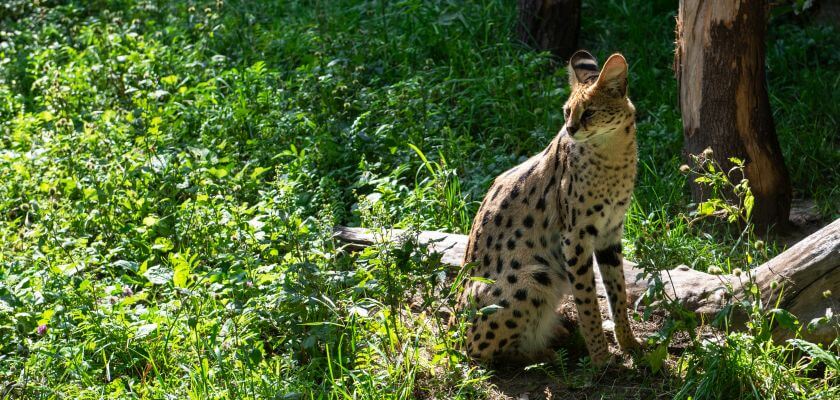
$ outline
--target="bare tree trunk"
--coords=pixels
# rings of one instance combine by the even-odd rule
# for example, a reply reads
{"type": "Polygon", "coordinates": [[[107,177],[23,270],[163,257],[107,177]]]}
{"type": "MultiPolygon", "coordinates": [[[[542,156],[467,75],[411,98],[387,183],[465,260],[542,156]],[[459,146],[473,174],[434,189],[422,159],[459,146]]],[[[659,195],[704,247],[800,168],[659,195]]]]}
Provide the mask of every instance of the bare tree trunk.
{"type": "Polygon", "coordinates": [[[580,28],[580,18],[581,0],[518,0],[519,21],[517,28],[517,36],[521,41],[538,50],[549,51],[556,57],[562,60],[567,60],[576,49],[580,28]]]}
{"type": "MultiPolygon", "coordinates": [[[[776,135],[768,98],[765,79],[765,38],[767,11],[767,2],[762,0],[736,0],[718,1],[680,0],[677,24],[677,40],[675,56],[675,69],[680,91],[680,107],[683,119],[684,149],[687,154],[698,154],[708,147],[712,148],[715,160],[727,171],[732,167],[729,157],[736,157],[746,161],[745,173],[754,195],[753,222],[761,228],[788,224],[791,201],[790,179],[776,135]]],[[[700,186],[692,182],[692,196],[695,201],[703,201],[706,195],[700,186]]]]}
{"type": "MultiPolygon", "coordinates": [[[[834,314],[829,323],[820,325],[814,330],[804,329],[810,320],[826,316],[826,310],[840,308],[840,223],[839,219],[804,239],[781,254],[749,272],[750,276],[713,275],[691,269],[683,265],[659,273],[668,296],[679,301],[682,306],[708,321],[728,305],[747,296],[749,287],[747,283],[754,282],[761,294],[763,304],[767,307],[778,307],[788,310],[802,322],[801,337],[814,342],[828,344],[838,337],[840,326],[840,314],[834,314]]],[[[434,252],[442,254],[441,262],[459,269],[463,261],[468,236],[431,231],[421,231],[416,240],[434,252]]],[[[393,229],[375,233],[363,228],[336,227],[335,237],[352,249],[359,249],[379,241],[399,241],[405,239],[406,231],[393,229]]],[[[633,263],[625,260],[623,267],[627,280],[626,289],[629,301],[633,302],[646,293],[652,282],[642,278],[644,272],[633,263]]],[[[794,332],[779,327],[772,333],[777,340],[793,337],[794,332]]],[[[733,323],[737,328],[747,322],[744,314],[735,314],[733,323]]],[[[596,290],[601,297],[606,297],[606,292],[599,277],[596,281],[596,290]]],[[[600,269],[594,268],[597,275],[600,269]]]]}

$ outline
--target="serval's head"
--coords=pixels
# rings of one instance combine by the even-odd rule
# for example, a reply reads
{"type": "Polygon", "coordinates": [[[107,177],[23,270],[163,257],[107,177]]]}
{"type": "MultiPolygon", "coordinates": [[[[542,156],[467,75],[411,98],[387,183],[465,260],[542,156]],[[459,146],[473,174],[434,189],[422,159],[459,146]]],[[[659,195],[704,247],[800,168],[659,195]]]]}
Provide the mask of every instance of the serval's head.
{"type": "Polygon", "coordinates": [[[635,134],[628,127],[634,123],[635,108],[627,96],[627,86],[628,66],[624,57],[618,53],[611,55],[599,72],[597,61],[588,51],[580,50],[571,57],[569,63],[569,77],[571,93],[564,107],[565,127],[569,135],[577,141],[587,141],[594,138],[614,134],[635,134]]]}

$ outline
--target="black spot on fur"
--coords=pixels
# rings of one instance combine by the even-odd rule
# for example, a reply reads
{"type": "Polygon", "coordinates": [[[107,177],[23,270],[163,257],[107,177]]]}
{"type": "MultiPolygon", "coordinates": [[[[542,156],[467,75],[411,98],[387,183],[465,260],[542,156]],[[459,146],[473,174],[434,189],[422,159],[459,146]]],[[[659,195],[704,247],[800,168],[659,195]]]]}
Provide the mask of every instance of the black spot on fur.
{"type": "Polygon", "coordinates": [[[492,235],[488,235],[486,241],[486,247],[489,248],[492,246],[493,239],[492,235]]]}
{"type": "Polygon", "coordinates": [[[598,234],[598,230],[592,225],[587,225],[586,228],[587,233],[593,236],[597,236],[598,234]]]}
{"type": "Polygon", "coordinates": [[[483,265],[485,266],[489,266],[491,262],[489,255],[485,254],[483,260],[483,265]]]}
{"type": "Polygon", "coordinates": [[[519,310],[514,310],[513,312],[513,316],[516,318],[521,318],[522,316],[522,312],[519,310]]]}
{"type": "Polygon", "coordinates": [[[494,222],[496,226],[501,226],[501,225],[503,218],[501,214],[496,214],[494,218],[494,222]]]}
{"type": "Polygon", "coordinates": [[[526,240],[525,243],[527,247],[533,249],[535,245],[533,241],[529,240],[526,240]]]}
{"type": "Polygon", "coordinates": [[[621,262],[619,257],[621,250],[620,244],[619,246],[611,246],[605,249],[599,250],[595,252],[596,259],[600,265],[618,266],[621,262]]]}
{"type": "Polygon", "coordinates": [[[516,275],[512,274],[511,274],[507,276],[507,280],[510,284],[514,284],[517,282],[517,278],[516,275]]]}
{"type": "Polygon", "coordinates": [[[510,304],[508,300],[504,299],[503,299],[498,303],[501,307],[505,308],[509,307],[510,304]]]}
{"type": "Polygon", "coordinates": [[[491,200],[495,200],[501,188],[501,186],[496,186],[491,197],[491,200]]]}
{"type": "Polygon", "coordinates": [[[518,197],[520,193],[520,187],[517,185],[513,187],[510,194],[511,199],[514,199],[518,197]]]}
{"type": "Polygon", "coordinates": [[[517,229],[515,232],[515,237],[517,238],[521,238],[523,234],[521,229],[517,229]]]}
{"type": "Polygon", "coordinates": [[[545,186],[544,192],[544,196],[548,194],[551,187],[556,184],[556,179],[553,175],[546,187],[545,186]]]}
{"type": "Polygon", "coordinates": [[[525,301],[527,298],[527,290],[525,289],[518,289],[514,295],[514,299],[515,298],[520,301],[525,301]]]}
{"type": "Polygon", "coordinates": [[[507,243],[507,247],[510,251],[511,250],[515,249],[516,245],[516,241],[513,239],[509,239],[507,243]]]}
{"type": "Polygon", "coordinates": [[[497,273],[501,273],[501,272],[503,268],[503,262],[501,257],[497,257],[497,265],[496,269],[497,273]]]}
{"type": "Polygon", "coordinates": [[[499,297],[502,293],[502,289],[498,287],[497,287],[493,290],[492,295],[495,297],[499,297]]]}
{"type": "Polygon", "coordinates": [[[499,328],[499,326],[497,322],[493,321],[489,324],[491,330],[495,330],[499,328]]]}
{"type": "Polygon", "coordinates": [[[544,300],[543,299],[533,298],[531,299],[532,305],[536,308],[537,308],[541,307],[544,302],[544,300]]]}
{"type": "Polygon", "coordinates": [[[582,283],[579,283],[575,284],[575,289],[579,290],[583,290],[584,289],[584,285],[582,283]]]}
{"type": "Polygon", "coordinates": [[[489,347],[489,343],[487,342],[481,342],[478,347],[479,351],[481,351],[489,347]]]}
{"type": "Polygon", "coordinates": [[[536,208],[539,210],[543,211],[546,209],[546,205],[545,198],[543,197],[541,197],[538,201],[536,205],[536,208]]]}
{"type": "Polygon", "coordinates": [[[495,337],[495,333],[491,331],[489,331],[485,333],[485,337],[487,340],[494,339],[495,337]]]}
{"type": "Polygon", "coordinates": [[[576,272],[577,275],[583,275],[592,268],[592,259],[591,257],[586,259],[586,260],[576,272]]]}
{"type": "Polygon", "coordinates": [[[601,211],[603,209],[603,205],[601,204],[596,204],[593,208],[596,212],[599,211],[601,211]]]}
{"type": "Polygon", "coordinates": [[[511,263],[511,268],[515,270],[518,270],[521,266],[520,262],[516,260],[512,260],[511,263]]]}
{"type": "Polygon", "coordinates": [[[506,228],[511,228],[513,224],[513,218],[511,217],[507,219],[506,228]]]}
{"type": "Polygon", "coordinates": [[[500,348],[505,346],[508,342],[508,339],[503,339],[498,342],[498,345],[500,348]]]}
{"type": "Polygon", "coordinates": [[[506,199],[502,201],[501,206],[502,209],[506,209],[508,208],[510,204],[509,200],[506,199]]]}
{"type": "Polygon", "coordinates": [[[533,227],[534,221],[533,217],[531,215],[527,215],[523,221],[523,226],[527,228],[531,228],[533,227]]]}
{"type": "Polygon", "coordinates": [[[570,267],[575,267],[573,266],[577,265],[578,259],[577,257],[573,257],[567,260],[567,265],[570,267]]]}
{"type": "Polygon", "coordinates": [[[534,255],[533,258],[539,263],[548,266],[549,264],[547,260],[539,255],[534,255]]]}
{"type": "Polygon", "coordinates": [[[506,320],[505,323],[506,326],[511,329],[515,329],[518,326],[516,322],[512,320],[506,320]]]}
{"type": "Polygon", "coordinates": [[[578,257],[579,256],[583,253],[583,249],[581,245],[579,244],[575,246],[575,253],[578,257]]]}
{"type": "Polygon", "coordinates": [[[549,276],[546,272],[538,272],[534,274],[533,275],[534,280],[541,284],[546,286],[550,286],[551,284],[551,280],[549,276]]]}

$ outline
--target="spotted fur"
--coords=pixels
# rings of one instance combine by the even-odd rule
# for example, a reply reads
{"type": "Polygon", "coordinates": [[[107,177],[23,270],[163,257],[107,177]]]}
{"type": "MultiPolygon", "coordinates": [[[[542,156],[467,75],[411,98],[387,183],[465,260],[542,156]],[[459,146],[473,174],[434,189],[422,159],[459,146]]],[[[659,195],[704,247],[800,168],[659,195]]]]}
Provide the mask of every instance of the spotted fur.
{"type": "Polygon", "coordinates": [[[569,62],[571,94],[564,107],[565,125],[545,150],[496,178],[476,215],[470,235],[464,264],[470,275],[493,280],[467,280],[459,304],[459,310],[477,310],[496,304],[495,312],[479,313],[471,322],[466,341],[468,355],[486,362],[503,360],[540,361],[553,354],[550,345],[561,327],[555,310],[565,294],[574,298],[587,348],[594,363],[600,365],[608,360],[609,356],[596,295],[593,260],[597,260],[606,289],[618,343],[627,350],[639,346],[628,323],[621,245],[623,222],[635,181],[637,158],[635,134],[635,110],[627,95],[627,63],[621,54],[613,54],[599,72],[597,62],[588,52],[578,51],[569,62]]]}

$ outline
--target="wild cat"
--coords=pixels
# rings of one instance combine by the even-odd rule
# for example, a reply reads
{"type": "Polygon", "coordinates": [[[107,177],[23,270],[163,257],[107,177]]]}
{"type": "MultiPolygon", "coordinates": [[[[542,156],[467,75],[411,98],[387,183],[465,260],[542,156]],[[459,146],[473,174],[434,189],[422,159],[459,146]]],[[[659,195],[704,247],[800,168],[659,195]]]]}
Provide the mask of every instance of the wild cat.
{"type": "Polygon", "coordinates": [[[597,61],[587,51],[577,51],[568,62],[571,93],[564,107],[565,125],[545,150],[496,178],[474,219],[464,262],[468,275],[487,278],[483,280],[467,280],[458,304],[460,310],[498,305],[494,312],[474,317],[466,339],[468,355],[485,362],[504,360],[539,361],[552,355],[551,343],[560,327],[556,307],[564,295],[573,295],[587,348],[594,364],[601,365],[608,361],[609,354],[596,295],[593,259],[597,260],[608,296],[617,341],[623,349],[633,349],[639,346],[629,325],[622,259],[623,223],[636,177],[637,151],[634,107],[627,95],[628,64],[622,54],[613,54],[599,71],[597,61]]]}

